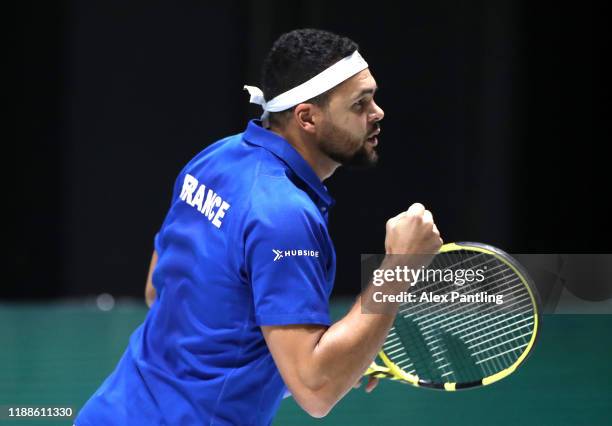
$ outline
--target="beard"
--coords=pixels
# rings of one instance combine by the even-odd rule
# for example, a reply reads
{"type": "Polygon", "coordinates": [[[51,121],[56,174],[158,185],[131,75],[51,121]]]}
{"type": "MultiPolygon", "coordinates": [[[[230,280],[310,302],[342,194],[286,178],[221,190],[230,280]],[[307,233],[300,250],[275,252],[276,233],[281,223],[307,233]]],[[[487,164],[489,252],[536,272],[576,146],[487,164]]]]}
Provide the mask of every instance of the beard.
{"type": "Polygon", "coordinates": [[[351,169],[366,169],[374,167],[378,161],[378,154],[375,149],[366,142],[367,136],[358,137],[346,130],[340,128],[329,122],[323,128],[321,135],[320,149],[333,160],[342,165],[351,169]]]}

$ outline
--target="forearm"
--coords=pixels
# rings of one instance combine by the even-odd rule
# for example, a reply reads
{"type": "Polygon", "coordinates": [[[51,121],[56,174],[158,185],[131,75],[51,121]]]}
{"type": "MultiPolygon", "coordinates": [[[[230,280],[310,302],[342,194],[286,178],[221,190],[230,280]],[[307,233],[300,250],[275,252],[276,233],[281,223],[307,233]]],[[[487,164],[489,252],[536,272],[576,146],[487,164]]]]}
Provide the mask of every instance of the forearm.
{"type": "Polygon", "coordinates": [[[323,334],[313,351],[312,358],[312,365],[318,370],[318,374],[312,374],[314,388],[319,388],[323,396],[334,404],[344,396],[361,377],[378,353],[394,320],[394,314],[366,314],[361,311],[361,295],[346,316],[331,327],[323,334]]]}
{"type": "Polygon", "coordinates": [[[154,302],[156,298],[156,291],[153,285],[152,278],[154,270],[156,266],[158,260],[158,256],[155,250],[152,255],[149,267],[145,289],[145,301],[148,307],[151,307],[154,302]]]}
{"type": "MultiPolygon", "coordinates": [[[[308,384],[333,405],[346,394],[362,375],[375,357],[382,345],[394,320],[399,304],[387,302],[376,311],[368,308],[364,309],[364,304],[372,300],[372,293],[381,289],[370,284],[362,293],[346,316],[326,330],[321,336],[312,352],[310,378],[312,382],[308,384]]],[[[409,289],[409,282],[388,284],[385,294],[398,293],[409,289]]],[[[380,267],[391,269],[398,265],[397,259],[386,258],[380,267]]]]}
{"type": "Polygon", "coordinates": [[[156,291],[154,287],[150,286],[146,288],[145,295],[145,301],[146,305],[150,308],[152,306],[156,299],[156,291]]]}

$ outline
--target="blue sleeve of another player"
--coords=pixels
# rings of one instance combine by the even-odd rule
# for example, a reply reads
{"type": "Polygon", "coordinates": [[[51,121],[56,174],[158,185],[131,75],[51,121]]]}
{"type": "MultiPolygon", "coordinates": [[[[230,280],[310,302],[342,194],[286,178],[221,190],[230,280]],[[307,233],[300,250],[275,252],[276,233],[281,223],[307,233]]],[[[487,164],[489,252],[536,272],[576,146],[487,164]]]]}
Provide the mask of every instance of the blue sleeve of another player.
{"type": "Polygon", "coordinates": [[[259,325],[317,324],[329,325],[328,296],[332,284],[327,282],[327,268],[329,251],[326,247],[328,238],[322,219],[314,209],[284,200],[283,204],[271,203],[265,208],[254,208],[247,225],[245,243],[246,266],[252,287],[256,321],[259,325]]]}

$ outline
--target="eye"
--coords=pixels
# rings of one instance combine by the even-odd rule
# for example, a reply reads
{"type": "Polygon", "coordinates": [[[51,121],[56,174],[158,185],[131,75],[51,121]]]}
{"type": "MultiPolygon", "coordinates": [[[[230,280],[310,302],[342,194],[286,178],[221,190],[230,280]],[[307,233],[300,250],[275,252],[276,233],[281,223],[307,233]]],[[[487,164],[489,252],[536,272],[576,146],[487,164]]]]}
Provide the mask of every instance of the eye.
{"type": "Polygon", "coordinates": [[[364,99],[362,99],[352,105],[357,109],[362,109],[365,104],[366,103],[364,99]]]}

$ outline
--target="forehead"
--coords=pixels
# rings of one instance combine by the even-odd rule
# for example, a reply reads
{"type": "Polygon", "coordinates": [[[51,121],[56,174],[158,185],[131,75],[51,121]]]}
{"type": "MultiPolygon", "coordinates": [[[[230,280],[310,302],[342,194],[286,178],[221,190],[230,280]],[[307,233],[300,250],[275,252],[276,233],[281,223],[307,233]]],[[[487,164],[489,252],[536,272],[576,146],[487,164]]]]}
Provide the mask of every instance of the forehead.
{"type": "Polygon", "coordinates": [[[376,82],[369,69],[365,69],[338,85],[333,94],[344,98],[351,98],[358,97],[362,92],[370,90],[372,91],[376,90],[377,86],[376,82]]]}

